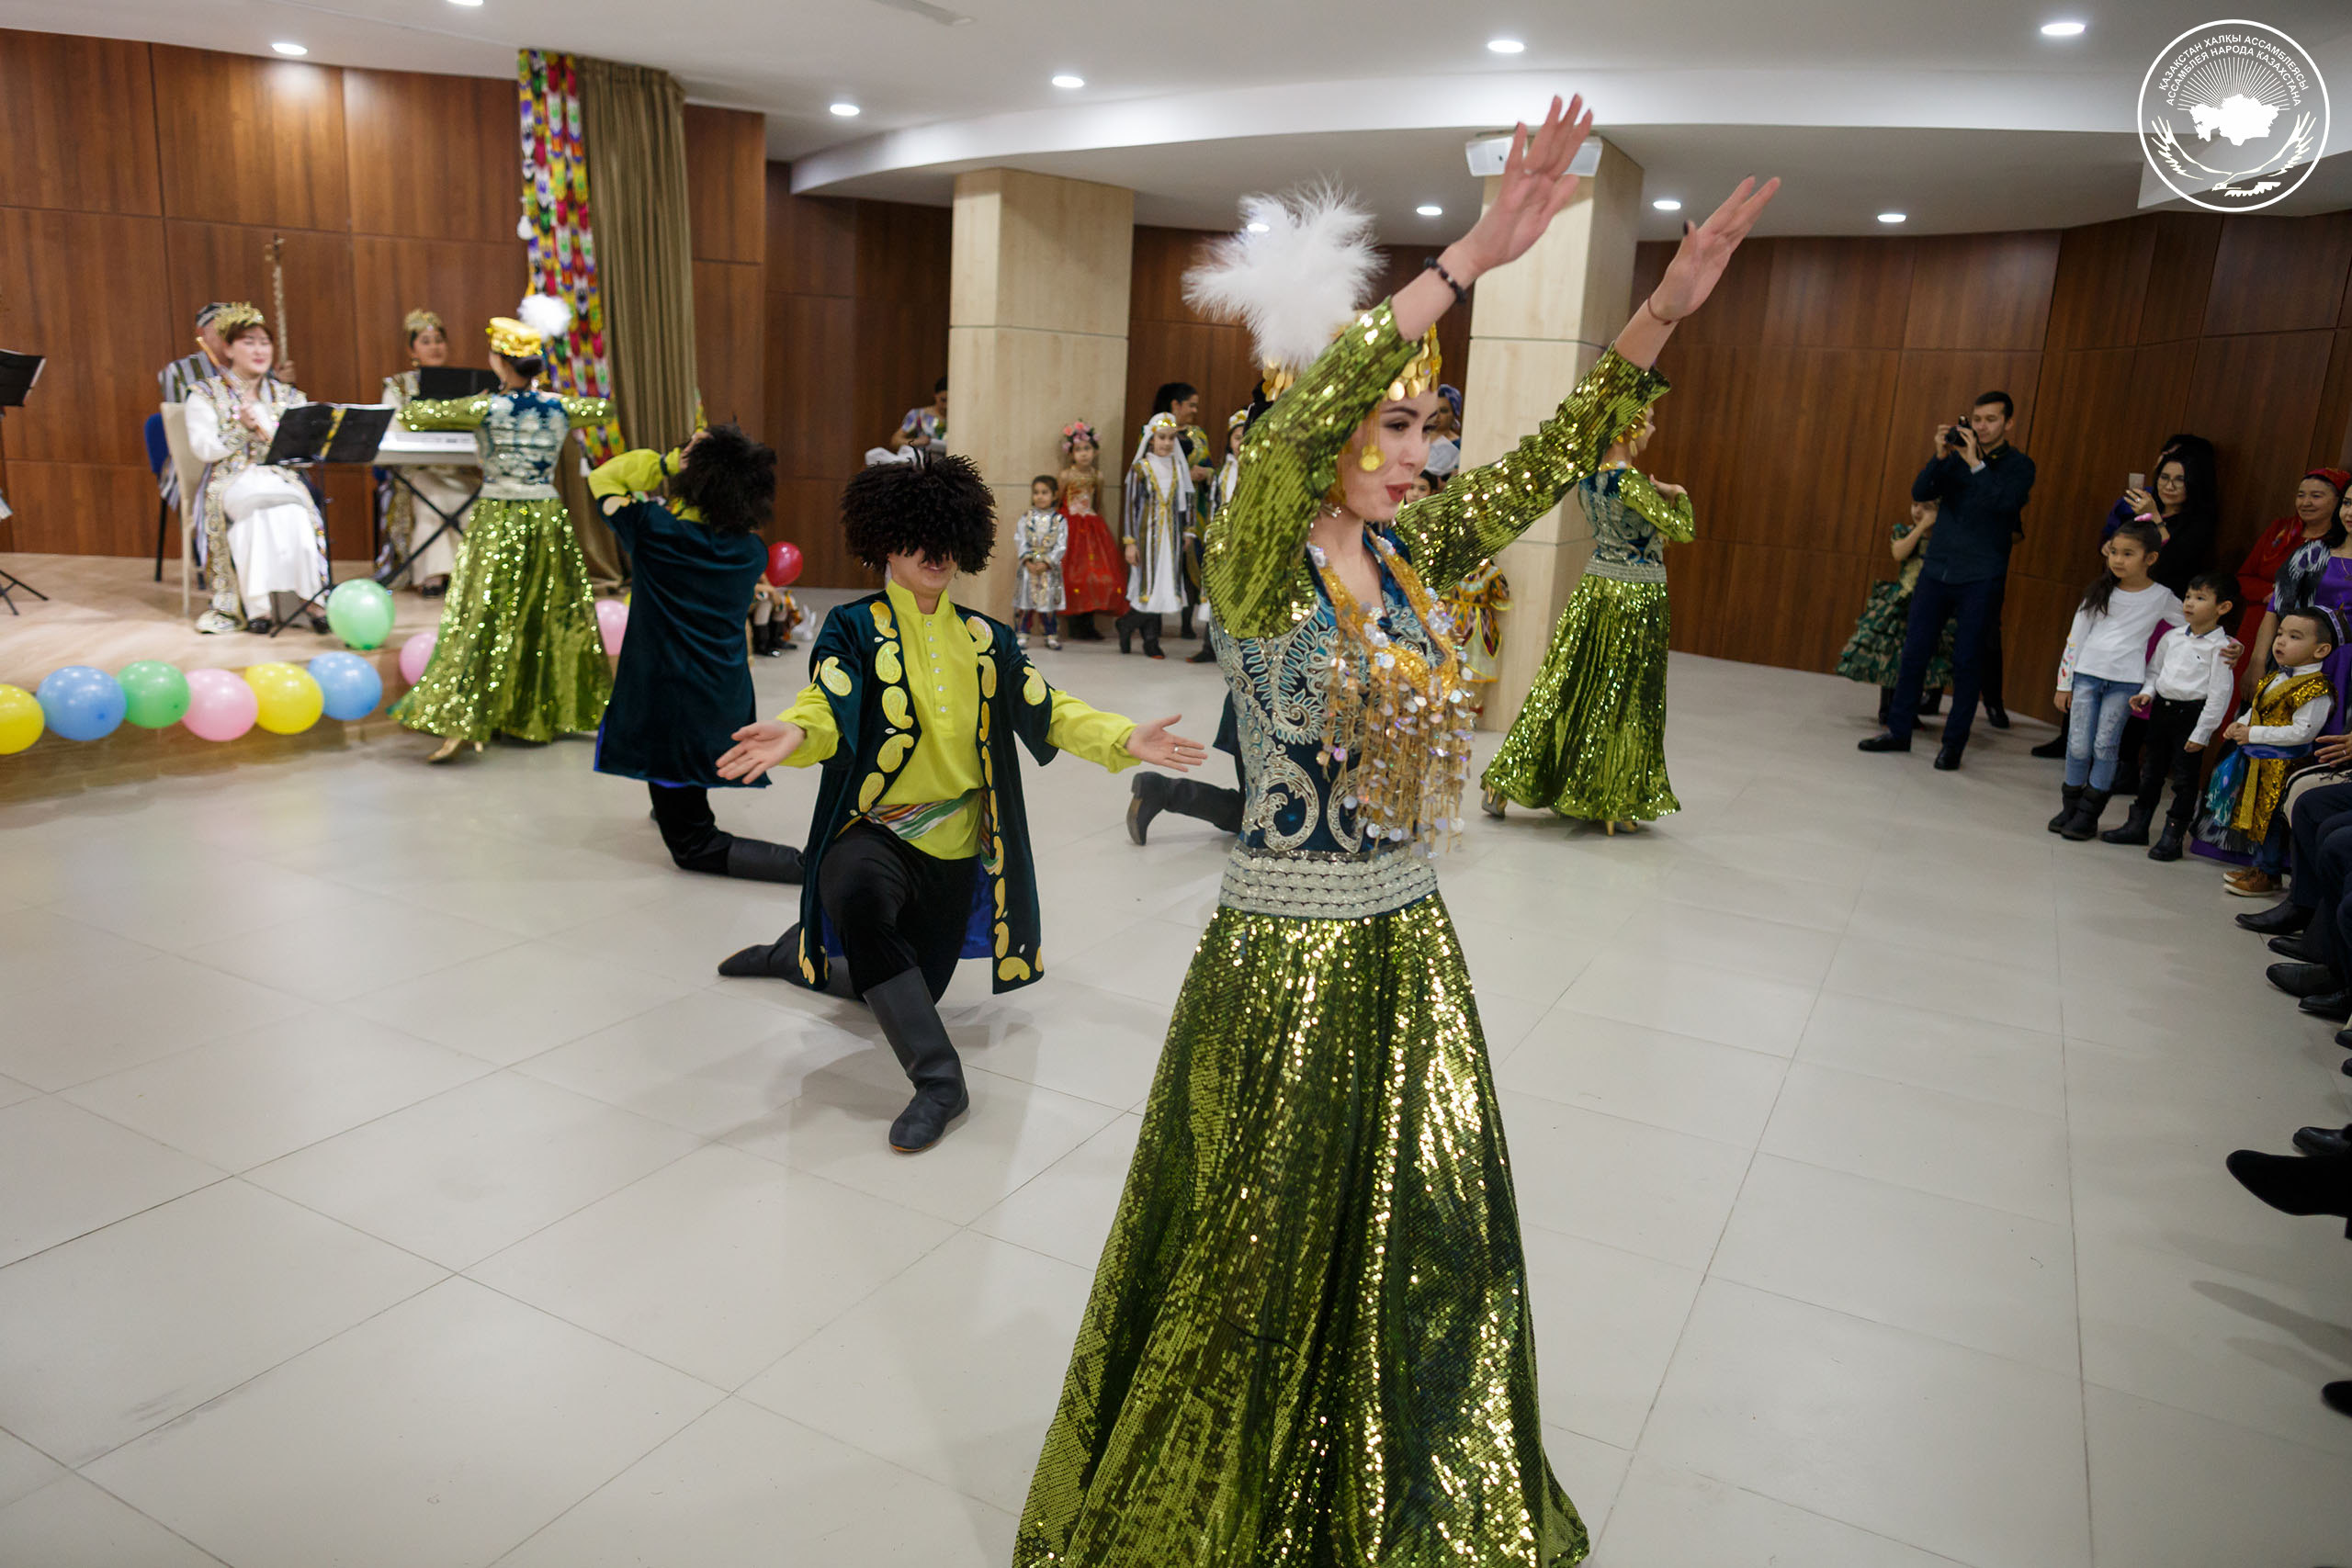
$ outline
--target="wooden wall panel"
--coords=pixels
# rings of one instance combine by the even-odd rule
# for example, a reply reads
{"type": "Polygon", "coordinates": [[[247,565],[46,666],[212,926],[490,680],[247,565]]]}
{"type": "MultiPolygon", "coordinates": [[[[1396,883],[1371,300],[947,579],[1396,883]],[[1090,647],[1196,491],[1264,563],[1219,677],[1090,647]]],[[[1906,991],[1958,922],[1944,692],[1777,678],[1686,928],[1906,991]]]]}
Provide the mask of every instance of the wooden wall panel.
{"type": "MultiPolygon", "coordinates": [[[[528,264],[519,241],[492,243],[451,240],[395,239],[362,234],[352,240],[357,383],[361,391],[372,400],[381,378],[410,367],[403,321],[410,309],[425,308],[442,316],[450,343],[453,365],[489,365],[485,329],[492,316],[511,315],[526,289],[528,264]]],[[[300,334],[300,309],[289,299],[300,334]]]]}
{"type": "MultiPolygon", "coordinates": [[[[8,497],[14,510],[12,548],[28,552],[138,556],[150,554],[154,547],[158,491],[143,460],[136,465],[17,461],[8,464],[8,497]]],[[[167,537],[166,560],[176,547],[177,520],[173,518],[167,537]]]]}
{"type": "Polygon", "coordinates": [[[695,259],[762,265],[766,248],[764,116],[759,113],[689,105],[684,110],[692,251],[695,259]]]}
{"type": "Polygon", "coordinates": [[[2047,345],[2052,350],[2126,346],[2137,342],[2154,249],[2155,229],[2144,221],[2128,219],[2064,231],[2052,292],[2047,345]]]}
{"type": "MultiPolygon", "coordinates": [[[[192,331],[173,332],[164,304],[165,260],[161,222],[150,218],[0,207],[0,344],[51,356],[41,380],[22,409],[7,414],[9,449],[15,459],[79,464],[113,463],[147,472],[142,426],[158,407],[154,372],[192,341],[192,331]]],[[[11,503],[22,512],[27,503],[12,492],[11,503]]]]}
{"type": "Polygon", "coordinates": [[[209,299],[249,300],[258,306],[282,338],[281,356],[291,364],[297,384],[315,400],[375,400],[382,370],[363,380],[356,350],[353,242],[345,234],[166,220],[168,321],[180,324],[183,339],[193,336],[193,315],[209,299]],[[283,232],[288,322],[276,321],[266,248],[275,232],[283,232]]]}
{"type": "Polygon", "coordinates": [[[2207,213],[2162,213],[2141,220],[2152,228],[2154,238],[2148,286],[2139,326],[2138,341],[2143,344],[2197,338],[2208,311],[2216,251],[2224,220],[2218,215],[2207,213]]]}
{"type": "Polygon", "coordinates": [[[2204,336],[2304,330],[2335,325],[2345,302],[2347,274],[2352,274],[2352,211],[2309,218],[2282,218],[2259,215],[2233,216],[2222,221],[2202,330],[2204,336]]]}
{"type": "Polygon", "coordinates": [[[2312,421],[2324,388],[2335,333],[2321,331],[2209,338],[2199,344],[2182,416],[2183,428],[2206,434],[2215,440],[2221,475],[2223,555],[2227,559],[2246,547],[2264,519],[2283,512],[2278,502],[2307,464],[2312,421]]]}
{"type": "Polygon", "coordinates": [[[789,164],[775,162],[767,165],[765,259],[771,293],[849,298],[856,293],[857,220],[854,202],[823,197],[797,197],[791,194],[789,164]]]}
{"type": "MultiPolygon", "coordinates": [[[[1720,573],[1724,590],[1706,606],[1707,636],[1713,656],[1785,667],[1823,670],[1833,667],[1876,572],[1874,564],[1858,557],[1824,554],[1811,549],[1731,543],[1724,546],[1720,573]]],[[[1678,570],[1687,551],[1677,549],[1669,557],[1669,570],[1678,570]]]]}
{"type": "MultiPolygon", "coordinates": [[[[856,257],[854,274],[854,292],[863,298],[938,304],[944,315],[949,295],[952,213],[948,208],[927,208],[900,203],[859,200],[855,205],[856,257]]],[[[944,369],[944,340],[943,335],[940,359],[944,369]]]]}
{"type": "Polygon", "coordinates": [[[1911,242],[1915,258],[1905,344],[1907,349],[2039,351],[2044,344],[2059,250],[2058,234],[2048,231],[2016,233],[1937,236],[1911,242]]]}
{"type": "Polygon", "coordinates": [[[1765,313],[1758,341],[1768,344],[1838,348],[1901,348],[1904,342],[1913,269],[1912,251],[1871,239],[1799,239],[1781,242],[1771,249],[1765,313]]]}
{"type": "MultiPolygon", "coordinates": [[[[356,232],[420,240],[464,241],[515,246],[520,206],[518,118],[515,87],[509,80],[353,70],[341,73],[351,227],[356,232]]],[[[512,299],[499,309],[511,313],[512,299]]]]}
{"type": "Polygon", "coordinates": [[[763,378],[764,295],[761,266],[746,264],[698,260],[694,263],[696,348],[702,400],[708,423],[735,423],[758,438],[766,431],[763,378]]]}
{"type": "Polygon", "coordinates": [[[149,46],[144,42],[0,29],[0,205],[160,215],[162,205],[149,46]]]}
{"type": "Polygon", "coordinates": [[[2312,466],[2344,466],[2352,462],[2352,329],[2340,329],[2334,335],[2327,376],[2314,424],[2308,457],[2312,466]]]}
{"type": "Polygon", "coordinates": [[[767,306],[768,367],[764,410],[780,474],[802,478],[845,479],[873,439],[860,431],[843,386],[844,367],[854,365],[856,354],[855,302],[848,298],[770,294],[767,306]]]}
{"type": "Polygon", "coordinates": [[[348,231],[351,212],[340,71],[291,61],[246,57],[157,44],[153,49],[164,209],[171,217],[217,222],[348,231]]]}
{"type": "Polygon", "coordinates": [[[1891,520],[1879,502],[1902,356],[1894,349],[1764,349],[1741,351],[1749,357],[1741,462],[1734,468],[1732,505],[1719,509],[1717,531],[1741,542],[1854,554],[1871,553],[1891,520]]]}
{"type": "Polygon", "coordinates": [[[2031,451],[2037,461],[2037,478],[2025,536],[2016,546],[2012,571],[2071,579],[2095,562],[2098,528],[2131,472],[2148,472],[2163,438],[2177,429],[2192,356],[2179,344],[2139,349],[2125,346],[2049,355],[2031,451]]]}

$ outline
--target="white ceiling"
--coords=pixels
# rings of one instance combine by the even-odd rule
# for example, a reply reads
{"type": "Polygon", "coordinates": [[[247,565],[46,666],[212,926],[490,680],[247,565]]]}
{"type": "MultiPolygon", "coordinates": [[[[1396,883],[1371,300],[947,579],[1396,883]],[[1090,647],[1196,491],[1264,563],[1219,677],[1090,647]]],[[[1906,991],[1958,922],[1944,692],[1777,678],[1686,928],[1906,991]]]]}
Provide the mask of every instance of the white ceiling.
{"type": "MultiPolygon", "coordinates": [[[[293,38],[320,62],[508,76],[516,46],[549,47],[665,66],[696,100],[764,111],[772,156],[795,159],[797,188],[944,202],[956,170],[1000,164],[1133,186],[1141,221],[1221,227],[1241,193],[1331,175],[1361,190],[1392,241],[1448,234],[1477,201],[1460,151],[1466,134],[1538,112],[1549,90],[1586,90],[1606,134],[1645,168],[1647,193],[1680,195],[1692,213],[1746,172],[1781,173],[1788,184],[1766,227],[1781,233],[1873,232],[1884,207],[1910,212],[1907,232],[2056,226],[2127,215],[2143,202],[2133,103],[2146,64],[2175,34],[2208,19],[2219,0],[1656,0],[1636,7],[1583,0],[1431,5],[1430,0],[1200,0],[1174,7],[1102,0],[678,0],[655,10],[631,0],[0,0],[0,26],[132,37],[254,53],[293,38]],[[2079,39],[2047,40],[2038,25],[2059,17],[2090,24],[2079,39]],[[1482,47],[1498,33],[1522,38],[1527,52],[1506,60],[1482,47]],[[1083,74],[1087,87],[1064,93],[1047,83],[1057,70],[1083,74]],[[826,112],[836,98],[863,107],[854,120],[826,112]],[[1448,208],[1441,220],[1412,214],[1424,200],[1448,208]]],[[[2344,0],[2264,0],[2257,16],[2308,44],[2338,91],[2331,157],[2287,211],[2352,206],[2352,13],[2344,0]]],[[[1675,219],[1652,216],[1654,238],[1675,232],[1675,219]]]]}

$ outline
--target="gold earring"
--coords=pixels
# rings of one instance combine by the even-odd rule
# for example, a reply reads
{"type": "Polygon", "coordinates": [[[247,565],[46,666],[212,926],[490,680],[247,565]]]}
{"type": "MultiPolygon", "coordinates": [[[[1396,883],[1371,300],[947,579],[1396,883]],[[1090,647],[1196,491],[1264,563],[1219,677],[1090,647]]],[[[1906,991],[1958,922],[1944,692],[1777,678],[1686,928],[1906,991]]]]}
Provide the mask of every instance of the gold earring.
{"type": "Polygon", "coordinates": [[[1368,473],[1376,471],[1384,466],[1387,459],[1375,441],[1365,443],[1358,459],[1360,469],[1368,473]]]}

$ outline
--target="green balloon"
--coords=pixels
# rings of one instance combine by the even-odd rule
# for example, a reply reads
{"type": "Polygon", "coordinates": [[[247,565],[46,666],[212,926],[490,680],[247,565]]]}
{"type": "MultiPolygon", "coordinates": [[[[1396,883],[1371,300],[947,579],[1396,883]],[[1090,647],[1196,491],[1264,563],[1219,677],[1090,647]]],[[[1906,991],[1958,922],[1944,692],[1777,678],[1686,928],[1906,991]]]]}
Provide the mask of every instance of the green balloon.
{"type": "Polygon", "coordinates": [[[190,691],[185,673],[166,662],[141,660],[125,667],[117,677],[126,699],[125,719],[135,727],[158,730],[180,722],[190,707],[190,691]]]}
{"type": "Polygon", "coordinates": [[[326,608],[330,626],[351,649],[371,650],[383,645],[393,627],[395,612],[392,597],[383,586],[369,579],[354,579],[338,585],[329,596],[326,608]]]}

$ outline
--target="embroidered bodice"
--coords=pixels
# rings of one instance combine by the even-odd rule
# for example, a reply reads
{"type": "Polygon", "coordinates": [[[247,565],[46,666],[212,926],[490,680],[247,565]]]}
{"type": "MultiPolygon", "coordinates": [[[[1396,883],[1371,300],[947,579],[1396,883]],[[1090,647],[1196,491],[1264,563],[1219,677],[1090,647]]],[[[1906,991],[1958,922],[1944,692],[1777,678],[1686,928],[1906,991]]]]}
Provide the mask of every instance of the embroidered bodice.
{"type": "MultiPolygon", "coordinates": [[[[1205,543],[1208,597],[1219,612],[1218,655],[1234,703],[1245,794],[1241,837],[1223,882],[1222,901],[1230,908],[1306,918],[1351,919],[1401,908],[1436,890],[1434,870],[1426,857],[1367,841],[1355,816],[1358,759],[1325,755],[1340,621],[1308,556],[1306,537],[1346,443],[1418,349],[1399,338],[1385,303],[1358,320],[1258,421],[1242,449],[1234,496],[1205,543]]],[[[1556,505],[1570,484],[1593,472],[1607,444],[1666,389],[1662,378],[1606,353],[1552,418],[1500,461],[1460,475],[1440,493],[1405,507],[1382,536],[1431,591],[1442,594],[1556,505]]],[[[1394,642],[1430,659],[1450,626],[1427,626],[1376,550],[1383,595],[1380,628],[1394,642]]]]}
{"type": "Polygon", "coordinates": [[[482,462],[483,480],[479,495],[485,500],[545,500],[558,497],[552,476],[570,430],[605,423],[610,418],[608,400],[533,391],[482,393],[463,400],[412,400],[401,409],[401,423],[411,430],[473,430],[482,462]]]}
{"type": "Polygon", "coordinates": [[[1647,478],[1631,468],[1606,468],[1579,481],[1576,491],[1594,536],[1594,548],[1585,570],[1599,577],[1622,581],[1663,582],[1667,579],[1662,547],[1668,543],[1689,543],[1695,536],[1694,514],[1687,494],[1668,502],[1647,478]]]}

